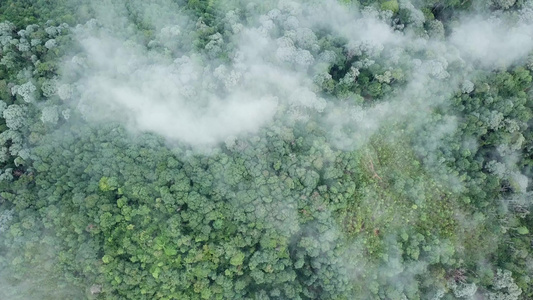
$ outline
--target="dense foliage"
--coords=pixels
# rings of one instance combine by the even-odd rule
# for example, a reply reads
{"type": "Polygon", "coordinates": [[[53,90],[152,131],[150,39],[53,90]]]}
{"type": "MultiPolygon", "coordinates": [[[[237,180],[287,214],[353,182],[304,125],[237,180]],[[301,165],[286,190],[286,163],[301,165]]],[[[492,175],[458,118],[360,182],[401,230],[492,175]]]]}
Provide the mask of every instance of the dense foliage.
{"type": "MultiPolygon", "coordinates": [[[[406,46],[355,44],[321,20],[309,26],[304,15],[312,13],[313,1],[300,12],[292,1],[250,1],[125,1],[114,8],[124,14],[107,18],[95,4],[66,1],[34,1],[12,0],[0,2],[0,183],[0,299],[529,299],[533,297],[533,217],[530,213],[533,203],[533,97],[531,89],[533,64],[526,56],[509,63],[468,62],[440,53],[442,45],[452,44],[451,31],[466,13],[486,13],[510,23],[533,13],[533,3],[519,0],[469,1],[341,1],[341,9],[387,24],[395,34],[411,37],[420,44],[406,46]],[[97,118],[92,111],[105,104],[109,95],[89,84],[89,72],[110,80],[148,78],[138,66],[176,65],[190,74],[189,60],[199,64],[198,84],[188,82],[192,92],[180,86],[185,98],[200,102],[212,95],[231,95],[241,85],[261,93],[272,90],[280,100],[272,122],[241,134],[235,134],[201,149],[180,138],[173,140],[154,129],[137,131],[110,105],[113,117],[97,118]],[[103,58],[103,68],[85,52],[84,35],[103,36],[112,31],[128,49],[142,48],[142,60],[131,59],[122,73],[104,73],[117,69],[103,58]],[[260,77],[252,71],[238,73],[239,40],[234,37],[248,27],[278,43],[272,55],[267,45],[257,58],[283,71],[260,77]],[[309,78],[310,91],[285,89],[270,83],[284,74],[309,78]],[[172,19],[174,13],[186,16],[175,27],[157,24],[172,19]]],[[[161,72],[162,67],[152,67],[146,74],[161,72]]],[[[156,94],[175,96],[172,91],[156,94]]]]}

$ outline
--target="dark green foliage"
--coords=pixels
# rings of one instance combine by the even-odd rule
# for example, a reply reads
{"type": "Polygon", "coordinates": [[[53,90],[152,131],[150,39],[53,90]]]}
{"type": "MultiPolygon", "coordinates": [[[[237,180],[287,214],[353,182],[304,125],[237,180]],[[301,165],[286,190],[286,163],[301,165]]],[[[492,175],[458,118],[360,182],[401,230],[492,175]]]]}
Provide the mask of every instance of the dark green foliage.
{"type": "Polygon", "coordinates": [[[88,8],[88,2],[81,1],[59,0],[55,1],[45,0],[8,0],[0,2],[0,22],[6,20],[14,22],[18,28],[25,28],[27,25],[39,23],[43,23],[49,20],[53,20],[58,23],[67,23],[73,25],[79,22],[87,21],[83,19],[78,18],[84,14],[77,14],[77,12],[85,12],[88,8]]]}

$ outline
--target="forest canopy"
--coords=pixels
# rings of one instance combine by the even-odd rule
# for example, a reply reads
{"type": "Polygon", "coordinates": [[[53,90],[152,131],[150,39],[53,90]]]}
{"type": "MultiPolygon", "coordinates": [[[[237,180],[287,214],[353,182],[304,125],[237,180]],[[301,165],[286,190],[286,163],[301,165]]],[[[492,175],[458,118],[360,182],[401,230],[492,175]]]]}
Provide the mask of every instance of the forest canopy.
{"type": "Polygon", "coordinates": [[[533,299],[533,100],[533,0],[326,0],[322,1],[262,0],[116,0],[5,0],[0,2],[0,299],[533,299]]]}

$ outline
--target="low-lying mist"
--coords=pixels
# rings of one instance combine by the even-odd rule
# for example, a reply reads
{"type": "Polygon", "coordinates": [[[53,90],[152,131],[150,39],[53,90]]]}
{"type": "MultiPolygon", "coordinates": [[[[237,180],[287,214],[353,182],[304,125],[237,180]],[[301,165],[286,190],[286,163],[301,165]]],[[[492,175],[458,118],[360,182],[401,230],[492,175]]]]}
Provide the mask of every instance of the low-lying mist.
{"type": "MultiPolygon", "coordinates": [[[[80,99],[78,105],[87,117],[105,121],[120,121],[133,131],[155,132],[171,141],[178,141],[194,146],[213,146],[229,138],[256,132],[274,122],[315,119],[325,126],[339,146],[347,149],[362,143],[378,129],[383,121],[408,119],[422,126],[433,108],[442,105],[455,93],[462,89],[473,90],[477,67],[481,66],[486,69],[503,68],[524,60],[533,48],[531,41],[533,26],[528,18],[521,17],[510,23],[507,15],[490,15],[486,13],[473,16],[463,16],[449,27],[450,36],[427,35],[422,25],[425,20],[421,11],[407,1],[400,1],[400,6],[412,10],[406,29],[391,26],[395,21],[389,11],[378,11],[368,7],[360,10],[331,1],[320,3],[302,3],[290,1],[264,4],[264,14],[257,14],[255,2],[230,10],[221,5],[224,33],[205,34],[201,18],[195,23],[183,12],[170,13],[169,3],[154,2],[149,8],[137,3],[117,3],[98,19],[77,27],[74,32],[83,50],[65,65],[65,69],[76,69],[81,76],[73,83],[80,99]],[[400,83],[376,105],[362,105],[358,95],[348,94],[342,103],[321,91],[323,83],[330,79],[329,68],[336,63],[336,53],[321,48],[324,38],[320,33],[325,31],[343,38],[352,61],[352,66],[341,81],[348,85],[354,82],[361,70],[377,67],[384,70],[382,75],[372,79],[384,83],[400,83]],[[153,30],[149,37],[143,37],[141,32],[133,31],[134,24],[123,17],[135,4],[140,15],[153,30]],[[191,46],[194,35],[202,35],[203,44],[191,46]],[[162,13],[164,21],[153,16],[162,13]],[[341,134],[343,128],[353,133],[341,134]],[[125,27],[127,34],[119,31],[125,27]]],[[[442,23],[434,19],[431,29],[444,31],[442,23]]]]}

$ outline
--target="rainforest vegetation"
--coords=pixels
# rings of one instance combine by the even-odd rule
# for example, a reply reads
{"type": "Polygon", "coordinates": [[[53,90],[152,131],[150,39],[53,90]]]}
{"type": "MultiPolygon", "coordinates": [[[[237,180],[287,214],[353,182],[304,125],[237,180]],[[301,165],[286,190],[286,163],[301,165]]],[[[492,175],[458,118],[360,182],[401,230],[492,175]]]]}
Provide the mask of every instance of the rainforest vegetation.
{"type": "Polygon", "coordinates": [[[533,299],[533,89],[533,0],[314,0],[310,1],[272,0],[116,0],[0,0],[0,299],[509,299],[533,299]]]}

